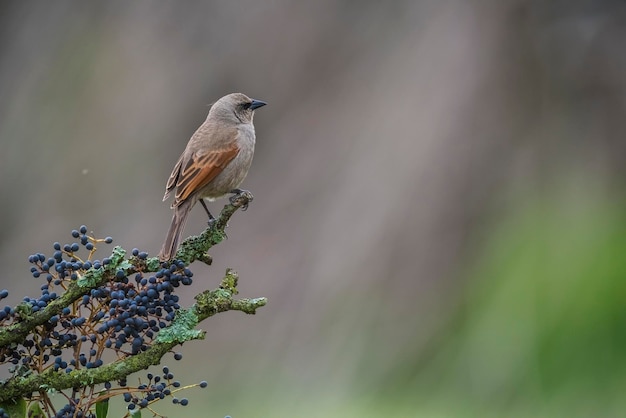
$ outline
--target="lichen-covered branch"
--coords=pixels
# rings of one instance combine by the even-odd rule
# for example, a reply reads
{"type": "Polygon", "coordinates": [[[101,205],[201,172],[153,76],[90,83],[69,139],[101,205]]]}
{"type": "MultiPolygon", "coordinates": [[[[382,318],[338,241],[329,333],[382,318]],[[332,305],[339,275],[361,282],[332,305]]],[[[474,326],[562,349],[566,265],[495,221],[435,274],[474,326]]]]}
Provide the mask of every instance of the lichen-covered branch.
{"type": "Polygon", "coordinates": [[[202,321],[218,313],[233,310],[253,314],[268,301],[264,298],[236,299],[238,275],[228,268],[219,288],[197,294],[194,305],[186,309],[180,306],[175,290],[179,285],[191,285],[193,273],[186,266],[197,260],[210,264],[209,249],[223,240],[228,221],[237,209],[246,207],[253,195],[247,192],[239,195],[223,208],[218,218],[200,235],[186,239],[181,245],[173,261],[165,263],[134,248],[130,258],[122,247],[115,247],[110,256],[99,260],[91,259],[96,250],[94,243],[111,243],[112,238],[98,239],[86,235],[87,227],[72,231],[72,236],[80,239],[81,244],[54,245],[55,253],[48,259],[39,252],[28,259],[34,266],[31,271],[35,277],[46,275],[47,285],[42,286],[42,296],[38,299],[27,298],[9,314],[0,319],[5,325],[0,328],[0,363],[17,365],[14,376],[0,383],[0,404],[39,394],[39,399],[46,399],[45,392],[88,387],[98,384],[124,380],[130,374],[160,363],[162,357],[176,346],[186,341],[204,338],[205,332],[195,328],[202,321]],[[103,364],[102,352],[114,349],[119,359],[111,364],[103,364]],[[83,260],[77,255],[81,245],[90,253],[83,260]],[[66,289],[58,296],[52,289],[63,285],[66,289]]]}
{"type": "Polygon", "coordinates": [[[192,339],[204,339],[204,332],[193,328],[200,322],[218,313],[233,310],[241,311],[250,314],[255,314],[257,309],[267,304],[267,298],[243,299],[236,299],[232,297],[238,293],[236,286],[238,277],[235,271],[228,269],[219,287],[215,290],[203,292],[195,297],[197,303],[187,311],[182,311],[180,320],[176,320],[167,328],[161,330],[154,343],[145,352],[119,360],[95,369],[80,369],[67,373],[62,371],[56,372],[51,368],[41,374],[33,374],[12,378],[0,386],[0,403],[16,398],[22,397],[41,390],[53,389],[58,391],[70,388],[97,384],[124,379],[131,374],[160,363],[161,358],[179,344],[192,339]]]}
{"type": "MultiPolygon", "coordinates": [[[[134,256],[125,260],[126,251],[120,247],[115,247],[110,257],[111,262],[97,269],[92,267],[78,280],[71,283],[61,297],[51,302],[43,309],[33,313],[28,304],[23,303],[16,308],[20,316],[20,321],[10,325],[0,328],[0,348],[12,344],[21,342],[35,327],[46,323],[55,315],[59,314],[63,308],[69,306],[92,290],[112,281],[116,281],[117,272],[121,270],[126,275],[139,271],[144,272],[155,272],[162,266],[157,257],[148,258],[144,260],[134,256]]],[[[175,257],[188,265],[197,260],[210,263],[210,257],[207,253],[211,247],[220,243],[226,235],[225,229],[229,220],[236,210],[248,204],[252,200],[252,196],[249,192],[240,194],[232,203],[226,204],[215,222],[207,227],[201,235],[188,237],[181,245],[175,257]]]]}
{"type": "Polygon", "coordinates": [[[220,243],[226,236],[225,230],[228,224],[230,217],[240,208],[246,208],[248,203],[252,201],[253,197],[249,191],[244,191],[235,197],[231,203],[225,206],[215,221],[198,236],[193,236],[186,239],[180,246],[176,254],[175,258],[189,264],[197,260],[210,264],[211,263],[210,256],[207,260],[207,252],[211,247],[220,243]]]}

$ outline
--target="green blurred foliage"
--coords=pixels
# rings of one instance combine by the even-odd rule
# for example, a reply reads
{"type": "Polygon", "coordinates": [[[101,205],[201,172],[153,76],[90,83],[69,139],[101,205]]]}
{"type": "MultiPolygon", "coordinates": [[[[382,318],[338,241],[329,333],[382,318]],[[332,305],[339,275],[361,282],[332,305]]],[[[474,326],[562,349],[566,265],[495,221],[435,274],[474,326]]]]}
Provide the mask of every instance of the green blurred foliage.
{"type": "Polygon", "coordinates": [[[413,391],[424,403],[441,411],[442,404],[464,404],[453,416],[541,416],[552,417],[623,416],[626,405],[623,395],[626,383],[626,335],[623,330],[626,319],[626,201],[618,198],[594,197],[591,191],[584,200],[567,198],[555,188],[550,194],[523,200],[482,238],[465,285],[461,306],[428,358],[419,357],[411,371],[393,390],[400,393],[413,391]]]}

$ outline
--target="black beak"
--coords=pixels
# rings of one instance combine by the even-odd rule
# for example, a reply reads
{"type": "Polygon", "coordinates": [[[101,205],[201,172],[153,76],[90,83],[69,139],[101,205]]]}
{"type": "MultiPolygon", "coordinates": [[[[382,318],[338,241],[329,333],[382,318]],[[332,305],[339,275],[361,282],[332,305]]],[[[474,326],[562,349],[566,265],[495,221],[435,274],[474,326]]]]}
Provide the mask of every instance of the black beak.
{"type": "Polygon", "coordinates": [[[267,103],[262,101],[253,99],[249,109],[254,110],[261,107],[266,105],[267,103]]]}

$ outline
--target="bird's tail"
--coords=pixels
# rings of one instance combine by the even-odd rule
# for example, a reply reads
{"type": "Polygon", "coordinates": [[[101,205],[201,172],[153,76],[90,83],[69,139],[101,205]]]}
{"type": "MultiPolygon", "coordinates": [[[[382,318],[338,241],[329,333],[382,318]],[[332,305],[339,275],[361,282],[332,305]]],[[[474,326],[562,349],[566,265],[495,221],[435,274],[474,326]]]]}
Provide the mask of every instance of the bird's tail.
{"type": "Polygon", "coordinates": [[[194,200],[189,199],[184,201],[178,206],[174,208],[174,213],[172,219],[171,224],[159,255],[159,259],[162,261],[168,261],[172,259],[177,251],[180,239],[186,222],[191,209],[193,206],[194,200]]]}

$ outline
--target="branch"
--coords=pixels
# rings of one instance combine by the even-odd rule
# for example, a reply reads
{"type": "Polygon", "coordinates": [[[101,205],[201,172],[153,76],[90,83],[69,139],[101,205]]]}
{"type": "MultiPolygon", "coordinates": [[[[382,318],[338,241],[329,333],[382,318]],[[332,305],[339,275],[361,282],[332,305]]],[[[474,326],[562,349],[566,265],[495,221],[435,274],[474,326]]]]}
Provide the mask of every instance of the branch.
{"type": "Polygon", "coordinates": [[[255,314],[257,309],[266,305],[267,298],[245,299],[232,299],[238,292],[236,288],[238,279],[237,273],[229,269],[217,289],[203,292],[195,297],[197,303],[187,311],[179,311],[173,323],[167,328],[160,331],[154,343],[144,352],[95,369],[80,369],[67,373],[62,370],[56,372],[51,368],[41,374],[32,374],[25,377],[13,378],[0,386],[0,403],[41,390],[53,389],[57,391],[70,388],[99,384],[112,381],[122,380],[131,374],[147,368],[152,365],[158,365],[162,357],[176,346],[188,340],[204,338],[204,332],[192,329],[200,322],[218,313],[234,310],[244,312],[248,314],[255,314]]]}
{"type": "Polygon", "coordinates": [[[230,203],[225,206],[214,222],[210,222],[208,227],[198,236],[192,236],[188,238],[180,245],[175,257],[175,259],[182,260],[187,265],[197,260],[209,265],[211,264],[211,259],[207,252],[211,247],[220,243],[226,236],[225,230],[232,215],[240,208],[247,208],[247,206],[253,199],[252,194],[248,191],[242,191],[242,193],[234,196],[230,203]]]}
{"type": "MultiPolygon", "coordinates": [[[[118,281],[117,272],[121,270],[125,276],[137,272],[156,272],[162,266],[157,256],[143,260],[137,257],[125,259],[126,251],[120,247],[115,247],[110,258],[110,263],[98,269],[92,267],[78,280],[71,283],[63,295],[57,299],[50,302],[45,308],[33,313],[29,303],[23,303],[17,306],[15,310],[20,313],[21,321],[4,327],[0,331],[0,348],[19,343],[36,327],[47,323],[54,315],[58,315],[63,309],[98,287],[102,286],[111,281],[118,281]]],[[[188,237],[181,245],[175,257],[188,265],[197,260],[210,264],[210,257],[207,253],[210,248],[218,244],[226,237],[225,230],[229,219],[238,209],[247,205],[253,198],[250,192],[244,192],[236,197],[231,203],[225,205],[216,221],[209,225],[201,235],[188,237]]]]}
{"type": "MultiPolygon", "coordinates": [[[[18,374],[4,382],[0,382],[0,403],[30,395],[35,392],[83,387],[124,379],[130,374],[160,363],[161,358],[174,347],[186,341],[204,338],[204,331],[194,329],[198,323],[218,313],[233,310],[251,314],[267,303],[266,298],[246,299],[236,299],[238,275],[229,268],[217,289],[203,292],[195,297],[196,303],[188,309],[176,308],[174,319],[165,327],[157,331],[143,350],[109,364],[91,368],[78,367],[71,371],[49,365],[41,372],[18,374]]],[[[232,199],[230,204],[225,205],[219,216],[201,235],[187,238],[182,244],[171,267],[166,263],[161,263],[158,258],[133,250],[133,256],[127,258],[125,249],[115,247],[110,257],[84,270],[73,270],[79,277],[69,283],[67,289],[61,296],[48,302],[46,306],[37,311],[26,301],[15,308],[14,323],[0,328],[0,349],[10,349],[23,343],[27,337],[40,332],[49,332],[54,329],[58,317],[52,322],[52,316],[63,316],[62,312],[65,307],[77,306],[78,301],[86,295],[94,297],[92,291],[103,288],[113,289],[113,283],[119,282],[117,289],[130,286],[128,276],[138,272],[136,279],[146,272],[157,272],[156,277],[162,274],[178,274],[183,271],[182,265],[186,266],[196,260],[210,263],[211,258],[206,252],[227,237],[224,231],[231,216],[240,208],[245,208],[252,199],[250,192],[245,192],[232,199]]],[[[186,267],[181,274],[191,277],[192,273],[186,267]]],[[[108,296],[104,300],[107,304],[113,302],[113,298],[108,296]]],[[[91,326],[90,330],[96,330],[95,325],[91,326]]]]}

